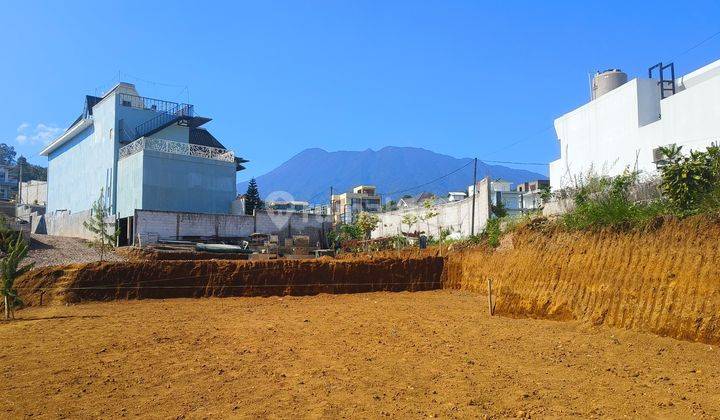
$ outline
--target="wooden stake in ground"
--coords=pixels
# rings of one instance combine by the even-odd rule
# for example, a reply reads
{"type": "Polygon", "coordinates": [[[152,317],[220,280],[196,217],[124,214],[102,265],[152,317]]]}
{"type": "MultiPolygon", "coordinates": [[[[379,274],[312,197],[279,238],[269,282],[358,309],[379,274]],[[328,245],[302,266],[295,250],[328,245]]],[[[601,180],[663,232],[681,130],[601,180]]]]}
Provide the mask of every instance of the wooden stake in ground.
{"type": "Polygon", "coordinates": [[[494,316],[494,306],[492,300],[492,279],[488,277],[488,307],[490,316],[494,316]]]}

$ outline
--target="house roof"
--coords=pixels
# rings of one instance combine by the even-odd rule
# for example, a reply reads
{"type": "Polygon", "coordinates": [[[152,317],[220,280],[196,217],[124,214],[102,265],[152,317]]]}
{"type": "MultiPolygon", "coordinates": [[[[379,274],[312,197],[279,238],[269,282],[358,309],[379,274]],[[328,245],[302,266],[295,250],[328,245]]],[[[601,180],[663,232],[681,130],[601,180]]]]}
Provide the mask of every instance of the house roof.
{"type": "Polygon", "coordinates": [[[409,207],[422,204],[426,200],[434,200],[436,197],[434,193],[428,192],[423,192],[409,198],[401,198],[398,202],[399,204],[402,200],[402,203],[409,207]]]}
{"type": "Polygon", "coordinates": [[[93,120],[90,118],[84,118],[77,121],[60,136],[49,144],[47,147],[40,152],[40,156],[47,156],[53,151],[62,145],[66,141],[71,138],[83,131],[85,129],[93,124],[93,120]]]}
{"type": "Polygon", "coordinates": [[[217,148],[226,149],[226,147],[215,138],[210,132],[203,128],[191,128],[189,134],[189,143],[194,144],[217,148]]]}
{"type": "Polygon", "coordinates": [[[103,99],[103,98],[89,95],[86,95],[85,100],[84,110],[78,117],[65,131],[66,132],[70,130],[74,125],[81,121],[89,115],[93,115],[92,110],[93,107],[103,99]]]}

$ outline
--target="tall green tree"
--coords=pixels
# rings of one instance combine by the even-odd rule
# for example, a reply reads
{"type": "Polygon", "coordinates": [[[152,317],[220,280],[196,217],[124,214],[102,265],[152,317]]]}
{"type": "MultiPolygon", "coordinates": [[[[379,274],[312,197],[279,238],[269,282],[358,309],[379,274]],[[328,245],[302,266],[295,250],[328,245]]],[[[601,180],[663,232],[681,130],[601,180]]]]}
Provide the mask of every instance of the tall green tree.
{"type": "Polygon", "coordinates": [[[25,157],[22,154],[17,160],[17,164],[15,170],[15,174],[20,180],[20,173],[22,170],[22,181],[29,181],[34,180],[43,181],[47,181],[47,168],[42,166],[36,165],[29,163],[25,157]]]}
{"type": "Polygon", "coordinates": [[[258,210],[263,208],[263,202],[262,202],[257,184],[254,178],[250,180],[245,196],[245,213],[248,215],[252,215],[254,210],[258,210]]]}
{"type": "Polygon", "coordinates": [[[20,267],[21,262],[27,257],[29,247],[21,235],[17,235],[16,239],[10,244],[5,254],[0,261],[0,273],[2,284],[1,283],[0,293],[3,297],[5,319],[14,318],[14,312],[16,307],[22,305],[22,301],[20,299],[17,291],[14,287],[14,283],[16,279],[34,267],[34,262],[20,267]]]}
{"type": "Polygon", "coordinates": [[[115,229],[112,223],[107,223],[106,220],[109,215],[109,211],[104,204],[104,191],[101,189],[99,198],[93,204],[91,218],[83,222],[83,226],[93,234],[94,238],[89,244],[89,246],[96,249],[99,254],[100,260],[103,261],[105,254],[111,250],[115,245],[120,232],[119,229],[115,229]]]}
{"type": "Polygon", "coordinates": [[[16,161],[15,158],[17,154],[13,146],[4,143],[0,143],[0,164],[10,165],[14,165],[16,161]]]}

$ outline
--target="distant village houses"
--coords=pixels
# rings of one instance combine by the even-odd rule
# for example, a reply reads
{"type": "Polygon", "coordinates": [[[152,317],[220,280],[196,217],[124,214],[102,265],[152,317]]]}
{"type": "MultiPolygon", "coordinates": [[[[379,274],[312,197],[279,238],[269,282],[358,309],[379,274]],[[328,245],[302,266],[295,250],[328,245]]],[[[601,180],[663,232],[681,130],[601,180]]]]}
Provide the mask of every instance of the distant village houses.
{"type": "Polygon", "coordinates": [[[360,185],[353,188],[352,191],[339,194],[333,194],[331,198],[331,210],[333,217],[333,223],[352,223],[360,212],[369,212],[374,213],[382,211],[381,197],[376,192],[376,187],[371,185],[360,185]]]}

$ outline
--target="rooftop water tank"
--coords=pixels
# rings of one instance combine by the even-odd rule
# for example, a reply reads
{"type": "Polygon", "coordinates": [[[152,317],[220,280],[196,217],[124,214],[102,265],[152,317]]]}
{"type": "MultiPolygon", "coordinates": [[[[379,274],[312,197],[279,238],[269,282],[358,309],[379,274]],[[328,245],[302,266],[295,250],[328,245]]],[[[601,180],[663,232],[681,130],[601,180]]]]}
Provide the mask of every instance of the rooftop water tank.
{"type": "Polygon", "coordinates": [[[591,96],[593,100],[626,83],[627,81],[627,74],[618,69],[610,69],[601,72],[597,72],[592,79],[591,96]]]}

